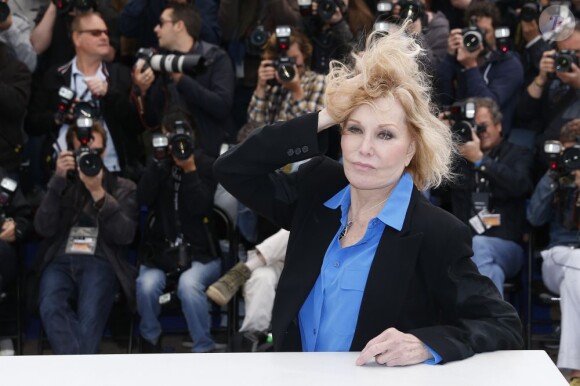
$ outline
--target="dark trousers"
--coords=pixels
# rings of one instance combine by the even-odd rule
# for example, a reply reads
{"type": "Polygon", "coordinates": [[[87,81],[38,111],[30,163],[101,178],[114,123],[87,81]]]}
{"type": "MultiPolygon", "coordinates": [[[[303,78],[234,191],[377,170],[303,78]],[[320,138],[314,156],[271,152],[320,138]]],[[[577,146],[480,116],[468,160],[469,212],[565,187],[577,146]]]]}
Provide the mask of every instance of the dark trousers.
{"type": "Polygon", "coordinates": [[[0,240],[0,294],[8,286],[10,285],[16,276],[17,272],[17,259],[15,250],[13,246],[4,240],[0,240]]]}
{"type": "Polygon", "coordinates": [[[52,348],[55,354],[93,354],[98,352],[99,346],[119,285],[114,271],[110,263],[101,258],[89,255],[64,255],[55,257],[47,266],[42,275],[40,283],[39,295],[40,313],[43,325],[52,348]]]}

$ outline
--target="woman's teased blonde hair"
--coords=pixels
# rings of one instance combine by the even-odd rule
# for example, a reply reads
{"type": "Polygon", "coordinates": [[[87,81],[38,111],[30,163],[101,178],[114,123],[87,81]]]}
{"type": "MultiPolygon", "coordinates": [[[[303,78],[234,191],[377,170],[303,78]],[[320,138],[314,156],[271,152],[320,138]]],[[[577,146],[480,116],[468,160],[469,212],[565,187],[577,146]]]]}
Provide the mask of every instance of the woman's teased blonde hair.
{"type": "Polygon", "coordinates": [[[421,191],[437,186],[451,177],[451,163],[455,152],[450,129],[436,117],[436,112],[432,109],[428,76],[420,70],[419,62],[423,56],[423,50],[415,40],[404,33],[405,25],[399,30],[390,29],[388,36],[381,32],[374,32],[367,39],[365,51],[353,55],[354,62],[351,67],[336,61],[331,62],[330,71],[326,79],[325,104],[330,115],[338,122],[345,122],[356,107],[365,104],[373,105],[375,99],[383,97],[394,98],[399,101],[405,112],[407,126],[416,145],[415,155],[406,170],[412,174],[415,184],[421,191]]]}

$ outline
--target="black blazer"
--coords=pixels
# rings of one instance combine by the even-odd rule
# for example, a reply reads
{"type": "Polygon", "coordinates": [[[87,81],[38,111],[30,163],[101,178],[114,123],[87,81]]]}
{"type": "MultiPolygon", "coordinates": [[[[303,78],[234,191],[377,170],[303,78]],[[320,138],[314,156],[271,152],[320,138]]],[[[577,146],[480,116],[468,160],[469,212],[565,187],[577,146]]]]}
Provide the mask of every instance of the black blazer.
{"type": "MultiPolygon", "coordinates": [[[[471,237],[469,229],[453,216],[430,203],[414,188],[402,231],[386,227],[378,246],[365,287],[351,351],[361,351],[368,341],[390,327],[413,334],[439,354],[444,362],[466,358],[476,353],[501,349],[516,349],[522,346],[521,323],[514,309],[502,299],[490,280],[480,275],[472,262],[471,237]]],[[[259,129],[242,144],[232,149],[217,160],[214,169],[219,182],[244,204],[282,227],[291,231],[283,270],[277,289],[272,321],[275,350],[302,351],[298,320],[298,312],[317,279],[327,247],[340,228],[340,211],[327,208],[322,204],[348,184],[342,166],[333,160],[320,156],[324,134],[317,136],[317,115],[313,113],[285,123],[279,123],[259,129]],[[274,171],[282,165],[314,156],[296,173],[288,175],[274,171]]]]}

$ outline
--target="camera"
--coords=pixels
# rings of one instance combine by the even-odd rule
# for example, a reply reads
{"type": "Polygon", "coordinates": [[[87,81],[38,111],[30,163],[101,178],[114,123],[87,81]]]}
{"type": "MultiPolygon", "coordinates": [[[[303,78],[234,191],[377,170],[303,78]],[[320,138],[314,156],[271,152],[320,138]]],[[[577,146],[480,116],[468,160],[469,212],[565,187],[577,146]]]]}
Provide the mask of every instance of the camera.
{"type": "Polygon", "coordinates": [[[463,29],[462,32],[463,41],[463,45],[468,52],[474,52],[478,50],[481,45],[484,41],[485,34],[477,25],[473,19],[470,26],[463,29]]]}
{"type": "Polygon", "coordinates": [[[100,152],[94,149],[90,149],[88,145],[92,137],[92,133],[93,119],[89,117],[79,117],[76,122],[77,124],[77,138],[81,145],[80,148],[73,152],[77,165],[83,174],[90,177],[96,176],[103,168],[103,162],[100,155],[100,152]]]}
{"type": "Polygon", "coordinates": [[[161,134],[157,134],[152,137],[153,156],[157,161],[162,161],[168,158],[171,153],[177,160],[187,160],[193,153],[195,145],[194,141],[193,132],[187,123],[180,120],[175,122],[173,130],[168,136],[161,134]]]}
{"type": "Polygon", "coordinates": [[[7,3],[3,1],[0,1],[0,23],[5,22],[8,17],[10,14],[10,9],[7,3]]]}
{"type": "Polygon", "coordinates": [[[167,260],[168,265],[165,270],[166,282],[166,292],[159,296],[158,302],[162,305],[172,301],[177,290],[179,279],[182,273],[190,267],[192,262],[191,251],[191,244],[183,243],[182,238],[178,237],[176,243],[171,243],[171,247],[167,249],[163,252],[163,259],[167,260]]]}
{"type": "Polygon", "coordinates": [[[270,32],[266,31],[262,25],[258,25],[250,34],[249,39],[251,45],[261,50],[269,38],[270,36],[270,32]]]}
{"type": "Polygon", "coordinates": [[[400,7],[399,16],[399,20],[402,22],[408,19],[410,19],[414,22],[421,16],[423,12],[423,8],[420,2],[416,0],[404,0],[397,2],[400,7]]]}
{"type": "Polygon", "coordinates": [[[195,76],[203,73],[206,69],[205,60],[201,55],[189,54],[180,55],[172,54],[163,55],[161,54],[156,54],[155,50],[148,48],[140,48],[136,55],[137,61],[142,60],[144,64],[141,71],[144,71],[148,68],[152,68],[154,71],[166,73],[171,73],[175,72],[179,73],[183,73],[190,76],[195,76]]]}
{"type": "Polygon", "coordinates": [[[497,27],[494,31],[496,41],[496,45],[499,52],[503,54],[507,53],[511,45],[510,40],[510,31],[508,27],[497,27]]]}
{"type": "Polygon", "coordinates": [[[377,17],[373,26],[373,31],[378,31],[386,33],[391,29],[393,25],[392,18],[393,5],[391,1],[387,0],[380,0],[376,5],[376,11],[377,17]]]}
{"type": "Polygon", "coordinates": [[[311,16],[312,12],[312,0],[297,0],[301,16],[311,16]]]}
{"type": "Polygon", "coordinates": [[[559,174],[566,174],[580,169],[580,144],[576,143],[571,147],[565,149],[561,142],[553,140],[549,140],[544,142],[544,152],[550,163],[550,169],[555,171],[559,174]]]}
{"type": "Polygon", "coordinates": [[[557,52],[550,57],[554,58],[556,71],[561,72],[572,72],[572,62],[578,66],[579,66],[578,56],[576,55],[576,51],[572,50],[562,50],[557,52]]]}
{"type": "Polygon", "coordinates": [[[97,10],[96,0],[53,0],[53,2],[56,7],[59,14],[64,14],[69,12],[74,9],[76,9],[81,12],[86,12],[90,10],[97,10]]]}
{"type": "Polygon", "coordinates": [[[64,122],[67,115],[75,99],[76,95],[75,91],[65,86],[61,86],[58,91],[59,101],[57,112],[55,114],[55,120],[59,122],[64,122]]]}
{"type": "MultiPolygon", "coordinates": [[[[277,74],[282,81],[290,81],[297,75],[294,67],[295,63],[295,59],[287,56],[287,52],[290,45],[291,28],[288,26],[278,26],[275,31],[277,48],[279,55],[278,59],[273,60],[272,66],[276,68],[277,74]]],[[[272,85],[276,84],[276,79],[269,83],[272,85]]]]}
{"type": "Polygon", "coordinates": [[[4,224],[6,217],[6,210],[9,206],[11,202],[18,185],[16,181],[8,177],[4,177],[0,182],[0,228],[4,224]]]}
{"type": "Polygon", "coordinates": [[[466,101],[461,101],[455,103],[449,107],[447,111],[449,115],[448,118],[452,123],[451,130],[455,139],[458,144],[462,144],[472,140],[472,131],[474,130],[478,133],[482,132],[486,129],[485,125],[475,125],[475,116],[476,108],[474,102],[466,101]]]}
{"type": "Polygon", "coordinates": [[[532,0],[533,1],[524,1],[519,16],[520,20],[527,21],[525,22],[530,22],[538,19],[540,12],[540,5],[536,1],[532,0]]]}
{"type": "Polygon", "coordinates": [[[318,0],[318,8],[317,12],[320,19],[325,22],[329,21],[337,10],[338,9],[344,13],[346,9],[345,3],[341,0],[318,0]]]}

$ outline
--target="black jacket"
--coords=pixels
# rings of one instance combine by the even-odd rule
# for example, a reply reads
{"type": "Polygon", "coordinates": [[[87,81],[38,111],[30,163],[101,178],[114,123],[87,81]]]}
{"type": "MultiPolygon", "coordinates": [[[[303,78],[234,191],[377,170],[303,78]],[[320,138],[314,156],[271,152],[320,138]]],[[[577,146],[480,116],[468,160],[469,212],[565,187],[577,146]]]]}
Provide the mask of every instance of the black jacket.
{"type": "Polygon", "coordinates": [[[21,160],[22,148],[24,144],[23,132],[22,127],[30,95],[31,81],[31,73],[25,65],[12,56],[7,47],[4,43],[0,43],[0,146],[0,166],[8,170],[17,170],[21,160]]]}
{"type": "MultiPolygon", "coordinates": [[[[218,257],[210,243],[208,226],[203,220],[212,213],[214,197],[217,185],[212,169],[214,159],[204,155],[199,149],[195,154],[195,160],[198,171],[182,174],[179,186],[179,213],[180,222],[185,241],[190,244],[193,260],[205,263],[218,257]]],[[[146,256],[150,253],[160,254],[164,248],[168,246],[167,241],[173,242],[177,236],[174,205],[174,179],[172,175],[171,167],[152,162],[145,170],[138,185],[137,195],[139,204],[146,206],[155,214],[155,221],[145,234],[145,248],[151,248],[143,252],[146,256]]]]}
{"type": "Polygon", "coordinates": [[[472,192],[476,192],[476,176],[485,180],[480,182],[486,187],[482,190],[490,194],[488,211],[501,214],[501,225],[489,229],[482,234],[486,236],[496,237],[521,243],[526,224],[525,219],[526,212],[525,203],[526,199],[533,189],[532,171],[533,161],[533,155],[532,151],[502,139],[502,142],[489,152],[483,159],[479,169],[474,168],[473,164],[462,158],[457,160],[457,167],[458,179],[451,191],[453,213],[462,221],[469,225],[469,219],[475,215],[472,204],[472,192]]]}
{"type": "MultiPolygon", "coordinates": [[[[444,362],[462,359],[479,352],[518,348],[522,345],[521,324],[514,309],[502,300],[490,281],[480,275],[472,261],[470,230],[450,214],[431,204],[414,188],[402,231],[386,227],[377,248],[365,287],[354,336],[350,351],[361,351],[368,341],[391,326],[414,335],[438,353],[444,362]]],[[[319,275],[323,259],[329,244],[340,228],[341,211],[327,208],[322,204],[348,184],[341,164],[328,158],[319,156],[322,144],[316,136],[318,115],[314,113],[286,122],[264,127],[217,160],[214,169],[219,182],[244,204],[291,232],[284,267],[277,289],[272,318],[272,324],[275,350],[302,351],[298,313],[319,275]],[[296,173],[288,175],[274,171],[284,164],[314,157],[296,173]]]]}

